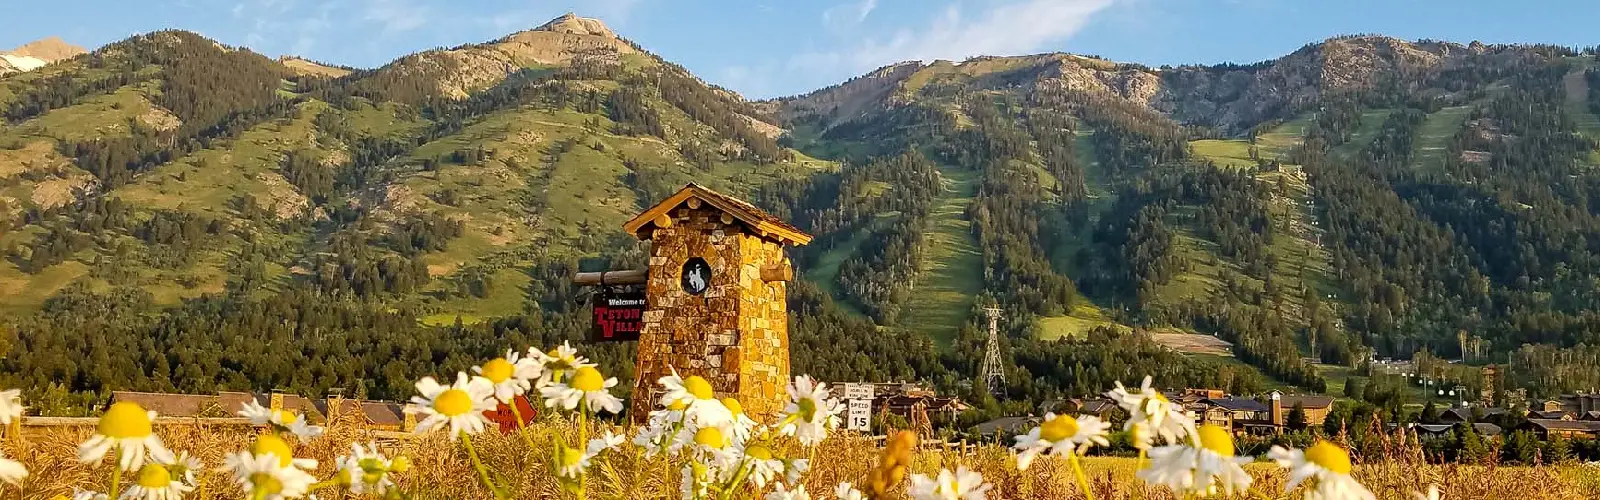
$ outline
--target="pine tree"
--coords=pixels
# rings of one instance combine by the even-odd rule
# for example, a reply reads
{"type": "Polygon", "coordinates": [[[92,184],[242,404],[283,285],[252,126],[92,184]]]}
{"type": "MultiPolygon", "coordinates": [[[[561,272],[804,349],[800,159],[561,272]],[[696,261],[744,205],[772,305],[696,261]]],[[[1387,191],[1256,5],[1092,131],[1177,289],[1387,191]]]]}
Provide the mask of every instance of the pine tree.
{"type": "Polygon", "coordinates": [[[1290,429],[1294,431],[1302,431],[1307,429],[1309,425],[1307,415],[1305,411],[1303,403],[1297,402],[1293,407],[1287,418],[1287,424],[1290,429]]]}

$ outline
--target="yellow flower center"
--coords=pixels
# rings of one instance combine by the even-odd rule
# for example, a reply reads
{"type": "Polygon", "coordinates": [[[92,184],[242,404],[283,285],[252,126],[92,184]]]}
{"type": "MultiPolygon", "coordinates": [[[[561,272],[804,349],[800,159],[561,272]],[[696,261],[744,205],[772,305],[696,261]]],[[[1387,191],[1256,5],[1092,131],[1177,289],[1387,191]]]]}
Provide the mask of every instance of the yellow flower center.
{"type": "Polygon", "coordinates": [[[711,448],[720,449],[726,446],[727,441],[722,432],[718,429],[714,427],[705,427],[696,432],[694,438],[695,443],[711,448]]]}
{"type": "Polygon", "coordinates": [[[735,398],[730,397],[728,398],[723,398],[721,401],[726,408],[735,416],[740,415],[744,413],[742,406],[735,398]]]}
{"type": "Polygon", "coordinates": [[[147,412],[137,404],[130,402],[120,402],[112,404],[99,421],[97,428],[98,433],[107,437],[120,439],[133,438],[142,438],[148,436],[152,433],[152,423],[147,412]]]}
{"type": "Polygon", "coordinates": [[[549,368],[556,371],[561,371],[570,368],[575,360],[562,355],[559,348],[555,348],[550,350],[547,355],[554,360],[548,363],[549,368]]]}
{"type": "Polygon", "coordinates": [[[1198,436],[1202,447],[1224,457],[1235,457],[1235,446],[1231,435],[1228,430],[1216,425],[1206,424],[1199,427],[1198,436]]]}
{"type": "Polygon", "coordinates": [[[499,384],[509,379],[514,374],[514,366],[507,360],[503,358],[496,358],[485,363],[480,367],[481,375],[494,384],[499,384]]]}
{"type": "Polygon", "coordinates": [[[809,422],[813,420],[817,411],[817,404],[815,400],[811,398],[802,398],[797,402],[798,414],[802,420],[809,422]]]}
{"type": "Polygon", "coordinates": [[[270,434],[265,434],[258,437],[251,447],[250,451],[253,455],[258,457],[271,454],[278,458],[280,467],[288,467],[292,464],[293,458],[292,450],[287,442],[277,436],[270,434]]]}
{"type": "Polygon", "coordinates": [[[667,406],[668,409],[674,411],[680,411],[684,410],[687,406],[687,401],[683,399],[679,399],[672,402],[667,406]]]}
{"type": "Polygon", "coordinates": [[[764,446],[760,445],[752,445],[746,448],[746,455],[752,458],[763,460],[771,460],[773,457],[771,450],[764,446]]]}
{"type": "Polygon", "coordinates": [[[1077,434],[1080,429],[1075,419],[1065,416],[1059,416],[1051,420],[1044,422],[1041,426],[1041,438],[1048,441],[1057,442],[1065,440],[1077,434]]]}
{"type": "Polygon", "coordinates": [[[161,465],[152,463],[141,468],[137,478],[137,484],[145,488],[166,488],[170,486],[171,480],[171,476],[168,470],[161,465]]]}
{"type": "Polygon", "coordinates": [[[688,392],[697,399],[702,400],[710,400],[715,399],[714,391],[710,383],[702,377],[696,376],[690,376],[685,380],[683,385],[688,392]]]}
{"type": "Polygon", "coordinates": [[[1329,471],[1341,474],[1349,474],[1352,469],[1350,456],[1343,448],[1324,440],[1306,449],[1304,453],[1307,460],[1329,471]]]}
{"type": "Polygon", "coordinates": [[[563,447],[561,451],[560,458],[562,467],[569,467],[579,465],[585,452],[581,449],[573,448],[567,448],[563,447]]]}
{"type": "Polygon", "coordinates": [[[410,459],[405,456],[398,456],[391,461],[390,470],[397,473],[403,473],[409,470],[411,463],[410,459]]]}
{"type": "Polygon", "coordinates": [[[572,381],[572,387],[581,391],[588,392],[597,392],[604,389],[604,379],[601,373],[594,367],[585,366],[577,370],[573,376],[572,381]]]}
{"type": "Polygon", "coordinates": [[[448,417],[453,417],[466,414],[472,410],[473,406],[472,398],[465,390],[459,389],[449,389],[440,393],[434,400],[434,409],[441,414],[448,417]]]}
{"type": "Polygon", "coordinates": [[[281,482],[271,474],[263,472],[259,472],[251,475],[250,482],[255,490],[263,492],[269,495],[274,495],[282,492],[283,486],[281,482]]]}
{"type": "Polygon", "coordinates": [[[288,410],[274,410],[275,414],[283,425],[290,425],[296,422],[299,418],[297,414],[288,410]]]}
{"type": "Polygon", "coordinates": [[[1155,392],[1153,398],[1163,403],[1170,403],[1170,401],[1163,393],[1159,392],[1155,392]]]}

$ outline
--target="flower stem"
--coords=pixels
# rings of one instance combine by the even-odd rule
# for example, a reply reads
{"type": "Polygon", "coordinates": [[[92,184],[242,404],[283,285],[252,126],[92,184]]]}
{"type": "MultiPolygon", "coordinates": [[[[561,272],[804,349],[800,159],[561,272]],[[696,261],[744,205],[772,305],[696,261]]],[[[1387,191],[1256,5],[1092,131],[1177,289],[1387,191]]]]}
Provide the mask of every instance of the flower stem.
{"type": "Polygon", "coordinates": [[[460,437],[472,463],[486,487],[494,494],[497,499],[503,499],[507,497],[492,481],[485,467],[480,460],[472,444],[470,435],[462,431],[460,437]]]}
{"type": "Polygon", "coordinates": [[[319,482],[311,485],[307,488],[307,492],[312,492],[316,491],[320,489],[334,486],[338,485],[338,479],[330,479],[330,480],[319,482]]]}
{"type": "Polygon", "coordinates": [[[1095,500],[1091,491],[1088,478],[1076,453],[1069,453],[1068,458],[1081,489],[1085,496],[1089,500],[1095,500]]]}
{"type": "MultiPolygon", "coordinates": [[[[532,450],[537,449],[536,445],[532,442],[531,438],[527,434],[524,420],[518,408],[517,401],[515,399],[507,403],[510,407],[517,424],[519,434],[526,445],[532,450]]],[[[524,396],[518,395],[513,398],[526,398],[524,396]]]]}
{"type": "Polygon", "coordinates": [[[724,500],[728,500],[732,498],[733,493],[746,478],[752,469],[748,460],[741,461],[738,471],[730,481],[721,487],[720,498],[724,500]]]}
{"type": "Polygon", "coordinates": [[[119,490],[122,471],[122,461],[124,450],[121,444],[117,444],[114,448],[114,467],[110,481],[110,486],[108,490],[109,497],[114,499],[119,497],[119,490]]]}
{"type": "MultiPolygon", "coordinates": [[[[582,452],[587,452],[588,436],[589,432],[587,420],[587,415],[589,410],[587,401],[580,401],[578,416],[579,438],[577,444],[577,448],[582,452]]],[[[579,474],[579,481],[578,488],[575,494],[578,500],[586,500],[586,494],[587,476],[586,472],[579,474]]]]}

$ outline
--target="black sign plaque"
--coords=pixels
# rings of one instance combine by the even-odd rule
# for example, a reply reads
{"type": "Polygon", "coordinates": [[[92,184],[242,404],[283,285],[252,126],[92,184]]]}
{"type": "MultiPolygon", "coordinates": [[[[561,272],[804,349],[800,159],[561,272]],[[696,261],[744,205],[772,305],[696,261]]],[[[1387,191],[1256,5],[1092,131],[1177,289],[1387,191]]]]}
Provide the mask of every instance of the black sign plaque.
{"type": "Polygon", "coordinates": [[[646,308],[647,302],[643,285],[607,285],[600,287],[593,300],[594,324],[591,341],[598,342],[638,341],[642,327],[642,314],[646,308]]]}
{"type": "Polygon", "coordinates": [[[701,257],[695,257],[688,260],[683,267],[681,275],[681,285],[683,290],[692,295],[701,295],[709,289],[712,273],[710,266],[701,257]]]}

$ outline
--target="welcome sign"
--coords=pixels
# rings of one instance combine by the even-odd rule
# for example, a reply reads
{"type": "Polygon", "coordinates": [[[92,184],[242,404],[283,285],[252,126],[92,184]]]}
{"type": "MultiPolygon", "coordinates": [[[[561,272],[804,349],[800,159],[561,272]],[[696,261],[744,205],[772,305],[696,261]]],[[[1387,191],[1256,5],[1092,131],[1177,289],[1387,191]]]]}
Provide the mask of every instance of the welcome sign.
{"type": "Polygon", "coordinates": [[[591,337],[592,342],[638,341],[642,327],[642,318],[647,302],[644,287],[640,285],[624,285],[622,286],[602,286],[594,297],[593,309],[594,319],[594,327],[591,337]]]}

